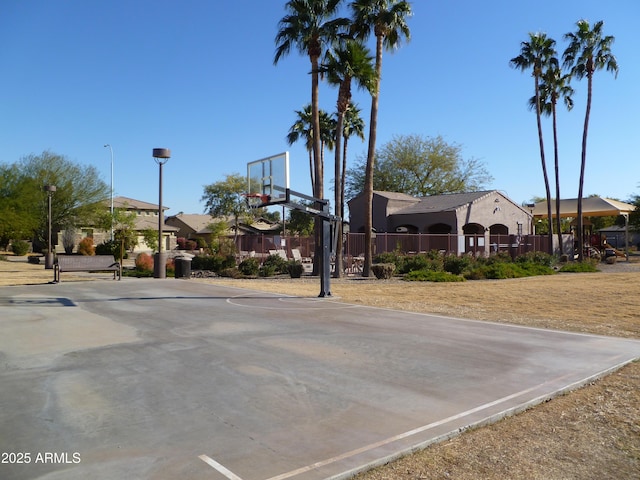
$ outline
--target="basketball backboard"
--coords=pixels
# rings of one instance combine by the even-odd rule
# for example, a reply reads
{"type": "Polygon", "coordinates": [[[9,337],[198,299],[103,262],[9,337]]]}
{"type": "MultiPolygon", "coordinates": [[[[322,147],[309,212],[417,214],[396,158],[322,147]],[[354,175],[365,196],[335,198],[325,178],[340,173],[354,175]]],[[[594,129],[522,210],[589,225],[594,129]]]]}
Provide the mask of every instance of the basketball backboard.
{"type": "Polygon", "coordinates": [[[289,152],[282,153],[247,163],[247,199],[253,207],[260,207],[289,202],[289,152]]]}

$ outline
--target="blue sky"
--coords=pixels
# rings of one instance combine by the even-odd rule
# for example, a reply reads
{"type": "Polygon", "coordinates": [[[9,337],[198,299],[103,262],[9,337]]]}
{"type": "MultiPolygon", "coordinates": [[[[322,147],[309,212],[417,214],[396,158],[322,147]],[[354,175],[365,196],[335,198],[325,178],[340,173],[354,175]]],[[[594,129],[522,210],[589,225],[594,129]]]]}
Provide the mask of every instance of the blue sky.
{"type": "MultiPolygon", "coordinates": [[[[0,113],[0,162],[9,163],[48,149],[78,163],[95,165],[109,184],[111,156],[106,142],[114,147],[114,194],[158,203],[158,168],[151,155],[153,147],[171,148],[173,156],[164,168],[164,201],[170,213],[203,213],[202,186],[224,179],[226,174],[246,172],[246,162],[289,150],[291,159],[291,188],[309,194],[308,157],[303,145],[287,146],[286,135],[297,111],[310,101],[309,59],[294,52],[273,66],[278,21],[285,15],[284,0],[223,1],[219,0],[1,0],[0,5],[0,113]]],[[[625,200],[640,193],[640,161],[636,144],[640,128],[640,67],[637,30],[640,8],[638,0],[597,1],[591,0],[542,0],[536,3],[507,0],[414,0],[411,20],[412,40],[393,53],[385,53],[380,99],[378,147],[397,135],[443,136],[448,142],[462,144],[463,157],[480,159],[494,179],[488,188],[501,190],[519,204],[544,193],[534,114],[525,105],[534,90],[531,76],[509,68],[509,60],[519,53],[520,43],[532,32],[541,31],[556,39],[561,53],[567,45],[562,38],[580,18],[605,21],[605,33],[617,37],[613,47],[621,69],[617,79],[605,71],[596,74],[588,146],[585,192],[625,200]]],[[[586,82],[576,82],[573,112],[560,111],[559,124],[562,198],[577,197],[582,129],[586,102],[586,82]]],[[[321,108],[334,112],[337,92],[323,86],[320,97],[321,108]]],[[[350,163],[366,152],[366,143],[350,141],[350,163]]],[[[368,120],[370,97],[357,91],[354,98],[368,120]]],[[[550,119],[544,125],[548,161],[553,162],[550,119]]]]}

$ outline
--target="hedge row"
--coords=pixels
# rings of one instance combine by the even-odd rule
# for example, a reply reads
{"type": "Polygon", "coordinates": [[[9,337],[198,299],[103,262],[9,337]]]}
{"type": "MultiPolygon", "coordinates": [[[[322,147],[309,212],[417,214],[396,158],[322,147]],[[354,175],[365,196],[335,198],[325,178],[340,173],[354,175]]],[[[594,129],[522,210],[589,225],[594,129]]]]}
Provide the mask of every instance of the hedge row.
{"type": "Polygon", "coordinates": [[[474,257],[470,255],[459,256],[451,254],[445,255],[435,251],[423,254],[413,255],[403,255],[393,252],[381,254],[375,257],[372,269],[377,278],[390,278],[389,265],[393,265],[393,270],[407,280],[418,281],[431,281],[444,282],[485,279],[502,279],[541,275],[550,275],[556,273],[552,267],[556,262],[554,257],[542,252],[531,252],[518,256],[514,261],[508,254],[500,253],[487,257],[474,257]],[[382,264],[386,267],[375,267],[382,264]]]}

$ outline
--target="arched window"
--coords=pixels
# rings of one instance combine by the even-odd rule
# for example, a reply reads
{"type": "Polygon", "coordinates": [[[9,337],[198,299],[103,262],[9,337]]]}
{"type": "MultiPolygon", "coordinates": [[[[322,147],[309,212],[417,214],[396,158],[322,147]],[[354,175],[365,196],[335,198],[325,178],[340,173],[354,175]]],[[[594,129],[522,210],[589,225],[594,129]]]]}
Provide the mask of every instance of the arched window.
{"type": "Polygon", "coordinates": [[[509,234],[509,230],[507,226],[502,224],[495,224],[490,226],[490,234],[493,235],[507,235],[509,234]]]}
{"type": "Polygon", "coordinates": [[[484,234],[485,229],[482,225],[475,223],[470,223],[463,226],[463,233],[466,235],[479,235],[484,234]]]}

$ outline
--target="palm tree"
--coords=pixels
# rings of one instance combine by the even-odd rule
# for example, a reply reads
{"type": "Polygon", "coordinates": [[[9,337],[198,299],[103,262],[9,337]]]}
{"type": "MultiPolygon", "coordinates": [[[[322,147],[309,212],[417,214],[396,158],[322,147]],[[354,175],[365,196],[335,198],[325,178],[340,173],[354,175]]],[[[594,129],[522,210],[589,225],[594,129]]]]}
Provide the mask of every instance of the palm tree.
{"type": "Polygon", "coordinates": [[[312,145],[314,165],[314,197],[323,198],[323,179],[320,173],[322,171],[321,158],[319,102],[319,76],[318,69],[319,61],[326,47],[337,38],[341,30],[348,25],[348,19],[335,18],[341,0],[289,0],[285,6],[288,14],[279,21],[279,29],[275,41],[277,46],[274,61],[274,65],[293,48],[297,49],[300,53],[309,57],[311,64],[312,87],[311,92],[312,118],[312,145]]]}
{"type": "MultiPolygon", "coordinates": [[[[321,167],[320,172],[324,178],[324,165],[325,149],[333,150],[335,146],[336,124],[336,120],[327,112],[321,109],[319,114],[320,120],[320,133],[321,155],[321,161],[320,163],[321,167]]],[[[324,198],[323,196],[318,198],[324,198]]]]}
{"type": "Polygon", "coordinates": [[[311,185],[312,191],[314,191],[315,182],[315,178],[313,162],[313,143],[312,120],[312,108],[311,103],[305,106],[303,110],[295,111],[297,118],[293,125],[291,126],[287,135],[287,141],[290,146],[302,139],[305,139],[305,144],[309,157],[309,162],[311,185]]]}
{"type": "Polygon", "coordinates": [[[581,164],[577,210],[578,222],[578,230],[579,260],[583,261],[583,227],[582,206],[583,188],[586,163],[586,153],[588,130],[592,98],[593,76],[596,70],[606,69],[617,77],[618,67],[616,57],[612,54],[611,47],[615,39],[613,36],[603,36],[603,21],[596,22],[591,29],[588,20],[580,20],[576,23],[577,31],[564,34],[564,39],[569,41],[569,45],[563,53],[563,65],[570,70],[571,76],[580,79],[587,77],[587,100],[582,141],[581,164]]]}
{"type": "MultiPolygon", "coordinates": [[[[356,81],[358,87],[366,89],[372,94],[375,83],[375,72],[373,64],[373,58],[366,47],[359,42],[349,39],[344,42],[328,53],[327,58],[321,69],[327,76],[327,80],[329,84],[338,86],[337,117],[335,132],[335,162],[334,171],[335,215],[342,218],[343,214],[342,210],[343,202],[341,195],[343,191],[342,180],[342,149],[341,145],[344,132],[344,121],[346,113],[351,103],[352,94],[351,89],[352,80],[356,81]]],[[[336,263],[333,275],[337,278],[342,277],[342,242],[338,241],[336,248],[336,263]]],[[[342,221],[338,225],[337,238],[342,238],[342,221]]]]}
{"type": "Polygon", "coordinates": [[[341,189],[340,197],[341,201],[340,210],[343,216],[345,210],[344,207],[347,158],[348,142],[350,137],[354,135],[364,141],[365,138],[364,131],[365,126],[364,121],[361,116],[361,109],[358,108],[356,104],[350,104],[345,113],[343,128],[343,135],[342,172],[340,183],[341,189]]]}
{"type": "Polygon", "coordinates": [[[375,148],[377,131],[377,120],[382,67],[382,57],[383,49],[394,50],[399,46],[402,37],[410,41],[410,30],[406,21],[412,14],[411,6],[409,2],[402,0],[353,0],[350,5],[352,10],[353,22],[352,30],[358,39],[365,40],[373,33],[376,38],[376,86],[372,95],[369,130],[369,138],[365,176],[364,194],[365,198],[365,256],[363,268],[363,276],[369,277],[372,260],[372,223],[373,181],[375,148]]]}
{"type": "MultiPolygon", "coordinates": [[[[562,254],[562,228],[560,214],[560,203],[559,158],[557,130],[557,102],[561,98],[569,111],[573,108],[573,101],[571,97],[575,91],[569,85],[570,79],[570,75],[566,74],[563,75],[558,62],[555,58],[541,76],[541,82],[539,86],[540,103],[541,113],[546,116],[552,116],[553,133],[554,143],[554,160],[556,200],[555,204],[556,210],[556,230],[558,238],[558,244],[562,254]]],[[[531,110],[535,108],[536,101],[535,96],[530,99],[529,103],[531,110]]]]}
{"type": "Polygon", "coordinates": [[[543,33],[529,33],[529,41],[521,42],[521,48],[520,55],[511,59],[509,64],[514,68],[516,68],[524,72],[532,68],[532,75],[534,78],[534,92],[536,116],[540,152],[546,195],[548,211],[549,231],[548,253],[553,255],[553,234],[552,221],[551,198],[550,188],[546,164],[541,119],[540,92],[539,86],[540,78],[545,68],[547,68],[556,56],[555,45],[555,41],[547,36],[543,33]]]}

